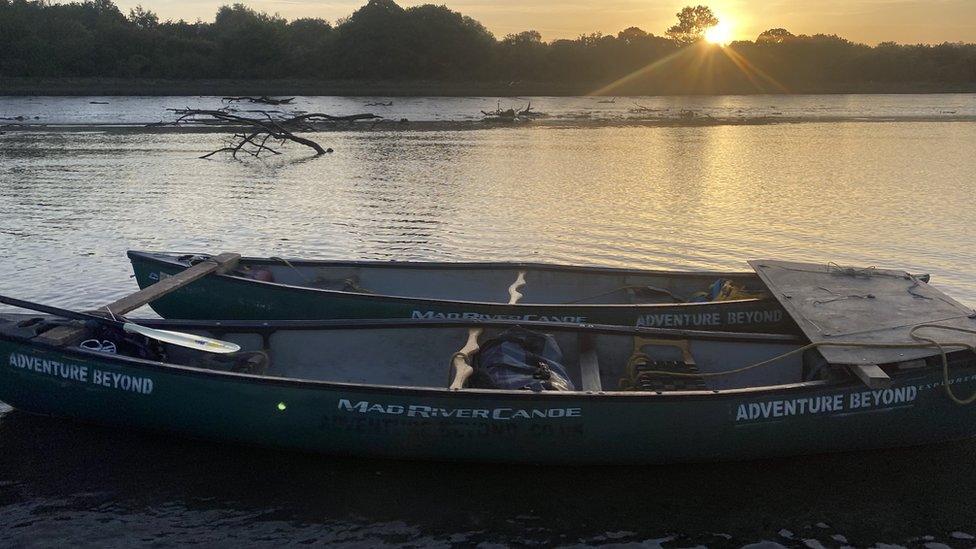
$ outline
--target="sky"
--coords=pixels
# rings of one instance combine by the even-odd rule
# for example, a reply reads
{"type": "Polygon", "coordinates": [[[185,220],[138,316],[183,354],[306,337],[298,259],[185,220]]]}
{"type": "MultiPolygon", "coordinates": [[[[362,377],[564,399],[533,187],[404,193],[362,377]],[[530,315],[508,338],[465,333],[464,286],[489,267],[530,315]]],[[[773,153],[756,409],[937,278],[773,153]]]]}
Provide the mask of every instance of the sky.
{"type": "MultiPolygon", "coordinates": [[[[976,42],[976,0],[624,0],[399,0],[399,4],[405,7],[428,3],[443,4],[481,22],[499,38],[507,34],[532,29],[539,31],[545,40],[576,37],[581,34],[595,32],[613,34],[632,25],[661,36],[675,20],[675,14],[682,6],[699,3],[710,6],[718,16],[731,25],[733,39],[753,39],[764,30],[781,26],[795,34],[836,34],[854,41],[874,44],[884,41],[907,43],[976,42]]],[[[237,0],[259,11],[279,14],[286,18],[317,17],[333,21],[348,16],[367,0],[237,0]]],[[[218,7],[236,0],[115,0],[124,12],[138,4],[154,11],[163,19],[212,20],[218,7]]]]}

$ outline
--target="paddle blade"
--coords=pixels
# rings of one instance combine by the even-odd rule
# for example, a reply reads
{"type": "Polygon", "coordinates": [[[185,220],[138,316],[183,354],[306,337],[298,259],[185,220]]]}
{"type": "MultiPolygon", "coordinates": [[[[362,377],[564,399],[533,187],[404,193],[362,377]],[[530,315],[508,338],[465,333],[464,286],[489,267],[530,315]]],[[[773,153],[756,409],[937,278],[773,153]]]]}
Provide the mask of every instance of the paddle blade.
{"type": "Polygon", "coordinates": [[[239,351],[242,347],[233,343],[197,335],[150,328],[129,322],[123,325],[124,331],[139,334],[149,338],[179,346],[202,351],[219,354],[225,354],[239,351]]]}

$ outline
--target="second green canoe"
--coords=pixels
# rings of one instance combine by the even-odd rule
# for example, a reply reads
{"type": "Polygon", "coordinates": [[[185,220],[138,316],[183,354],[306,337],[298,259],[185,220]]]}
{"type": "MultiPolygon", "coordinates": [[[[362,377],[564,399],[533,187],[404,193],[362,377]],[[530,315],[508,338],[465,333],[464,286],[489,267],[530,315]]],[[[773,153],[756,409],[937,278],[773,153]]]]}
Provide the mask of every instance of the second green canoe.
{"type": "MultiPolygon", "coordinates": [[[[753,272],[679,272],[519,263],[454,263],[287,260],[279,258],[244,258],[229,272],[210,275],[155,301],[151,307],[164,318],[264,320],[404,319],[542,321],[747,332],[794,333],[797,328],[778,303],[765,292],[765,286],[753,272]]],[[[128,251],[139,286],[144,288],[213,256],[206,254],[128,251]]]]}

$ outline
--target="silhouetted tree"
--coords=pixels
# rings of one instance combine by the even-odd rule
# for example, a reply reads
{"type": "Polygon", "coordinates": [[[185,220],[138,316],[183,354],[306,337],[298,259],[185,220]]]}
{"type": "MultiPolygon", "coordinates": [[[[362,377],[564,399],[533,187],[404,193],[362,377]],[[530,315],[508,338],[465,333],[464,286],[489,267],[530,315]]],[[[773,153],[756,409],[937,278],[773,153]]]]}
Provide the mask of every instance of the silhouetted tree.
{"type": "Polygon", "coordinates": [[[757,37],[756,42],[759,43],[781,43],[793,38],[795,38],[794,35],[784,28],[773,28],[763,32],[757,37]]]}
{"type": "Polygon", "coordinates": [[[479,69],[487,64],[496,43],[493,35],[477,21],[442,6],[427,4],[405,10],[401,41],[398,46],[410,52],[411,60],[403,70],[407,76],[425,78],[478,77],[479,69]]]}
{"type": "Polygon", "coordinates": [[[693,7],[689,6],[684,7],[680,12],[675,15],[678,17],[678,23],[669,28],[666,34],[675,41],[682,44],[692,44],[702,39],[706,30],[711,27],[717,25],[719,21],[710,8],[702,5],[693,7]]]}
{"type": "Polygon", "coordinates": [[[650,36],[648,33],[637,27],[630,27],[618,33],[617,39],[628,45],[633,45],[645,40],[650,36]]]}
{"type": "Polygon", "coordinates": [[[304,18],[295,20],[288,24],[284,34],[288,52],[283,61],[287,67],[288,76],[315,77],[329,73],[331,60],[331,51],[334,45],[335,33],[331,25],[323,19],[311,18],[304,18]]]}
{"type": "Polygon", "coordinates": [[[283,60],[288,46],[286,39],[287,22],[276,15],[272,16],[257,12],[239,3],[232,6],[223,6],[219,8],[211,30],[216,43],[216,49],[221,63],[220,74],[224,76],[243,78],[255,72],[268,77],[285,77],[283,60]]]}
{"type": "Polygon", "coordinates": [[[541,78],[540,71],[544,69],[548,46],[542,42],[541,34],[534,30],[530,30],[506,35],[499,45],[499,61],[500,71],[504,77],[512,80],[531,79],[537,79],[541,78]]]}
{"type": "Polygon", "coordinates": [[[404,9],[392,0],[371,0],[336,26],[320,19],[285,20],[238,4],[220,7],[213,22],[160,21],[154,12],[137,5],[126,16],[109,0],[93,0],[58,3],[39,0],[0,0],[0,77],[131,77],[193,79],[228,78],[272,78],[495,81],[510,84],[538,81],[597,89],[635,73],[608,93],[739,93],[757,91],[844,89],[864,85],[894,87],[924,82],[940,86],[976,86],[976,44],[902,45],[886,42],[872,48],[832,35],[793,35],[781,28],[769,29],[752,41],[734,41],[725,52],[708,50],[681,55],[681,47],[697,40],[718,19],[704,6],[684,8],[665,38],[631,26],[615,35],[590,34],[547,42],[534,30],[512,33],[497,41],[479,22],[442,6],[424,5],[404,9]],[[745,58],[756,71],[750,76],[726,54],[730,50],[745,58]]]}
{"type": "Polygon", "coordinates": [[[130,10],[128,20],[138,28],[144,30],[156,29],[159,24],[158,16],[150,10],[144,9],[141,4],[130,10]]]}

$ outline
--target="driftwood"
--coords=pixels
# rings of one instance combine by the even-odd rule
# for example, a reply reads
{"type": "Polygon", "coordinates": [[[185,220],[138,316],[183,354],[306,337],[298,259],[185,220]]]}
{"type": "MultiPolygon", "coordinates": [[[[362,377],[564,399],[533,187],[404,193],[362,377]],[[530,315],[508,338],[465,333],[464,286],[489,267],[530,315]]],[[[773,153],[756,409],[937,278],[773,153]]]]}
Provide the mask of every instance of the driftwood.
{"type": "Polygon", "coordinates": [[[649,107],[642,105],[638,103],[634,103],[635,107],[629,109],[628,112],[631,113],[646,113],[657,112],[661,110],[661,109],[649,107]]]}
{"type": "Polygon", "coordinates": [[[223,97],[222,100],[226,102],[247,101],[255,103],[270,105],[279,105],[290,104],[296,97],[277,99],[266,96],[253,97],[251,96],[232,96],[230,97],[223,97]]]}
{"type": "Polygon", "coordinates": [[[359,114],[344,116],[335,116],[322,113],[304,113],[283,118],[267,111],[254,111],[264,116],[256,118],[233,113],[226,109],[211,110],[187,108],[183,109],[168,109],[179,116],[171,125],[178,125],[191,121],[213,121],[241,129],[240,133],[235,133],[228,145],[199,157],[206,158],[222,152],[230,152],[235,159],[240,152],[257,158],[264,153],[277,155],[282,153],[268,145],[269,141],[283,145],[288,140],[311,148],[319,155],[332,152],[332,148],[326,149],[313,140],[295,134],[296,131],[306,131],[314,129],[312,124],[316,122],[350,122],[379,118],[379,116],[371,114],[359,114]]]}
{"type": "Polygon", "coordinates": [[[502,109],[499,103],[495,111],[481,111],[487,121],[502,121],[513,122],[522,119],[543,117],[548,115],[533,110],[530,101],[525,108],[521,110],[515,110],[514,108],[502,109]]]}
{"type": "Polygon", "coordinates": [[[684,109],[679,112],[678,117],[685,120],[693,120],[710,119],[714,119],[711,115],[707,113],[700,113],[694,110],[684,109]]]}
{"type": "Polygon", "coordinates": [[[393,106],[393,101],[389,101],[387,102],[375,102],[365,103],[364,106],[371,107],[379,106],[388,107],[393,106]]]}

